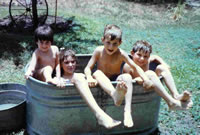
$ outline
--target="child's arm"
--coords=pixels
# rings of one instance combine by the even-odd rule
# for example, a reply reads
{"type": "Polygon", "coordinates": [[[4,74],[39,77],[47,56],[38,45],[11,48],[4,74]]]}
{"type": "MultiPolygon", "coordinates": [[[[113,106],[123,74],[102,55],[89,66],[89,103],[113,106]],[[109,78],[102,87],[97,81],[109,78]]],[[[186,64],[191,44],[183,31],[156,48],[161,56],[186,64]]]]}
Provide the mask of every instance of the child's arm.
{"type": "Polygon", "coordinates": [[[92,77],[92,70],[96,62],[98,57],[98,53],[97,50],[95,50],[87,65],[84,70],[84,72],[86,76],[88,83],[89,86],[92,87],[96,86],[97,85],[97,81],[92,77]]]}
{"type": "Polygon", "coordinates": [[[154,61],[165,66],[169,69],[170,69],[170,67],[160,56],[156,55],[151,55],[150,58],[150,62],[153,62],[154,61]]]}
{"type": "Polygon", "coordinates": [[[56,72],[56,76],[59,80],[61,76],[60,62],[59,59],[59,51],[57,47],[56,48],[56,67],[55,68],[56,72]]]}
{"type": "Polygon", "coordinates": [[[30,77],[28,76],[33,76],[33,74],[35,70],[37,62],[37,59],[36,50],[32,55],[31,61],[25,74],[25,79],[28,79],[30,77]]]}
{"type": "Polygon", "coordinates": [[[124,60],[132,69],[138,73],[144,82],[143,85],[146,89],[147,87],[147,89],[152,87],[152,83],[141,68],[136,64],[133,62],[133,59],[132,61],[130,57],[129,59],[128,53],[127,55],[124,51],[122,54],[122,55],[124,59],[124,60]]]}
{"type": "Polygon", "coordinates": [[[59,56],[59,51],[58,47],[55,46],[56,59],[55,64],[56,62],[55,72],[56,70],[56,78],[53,78],[55,82],[56,79],[56,86],[59,87],[64,87],[65,85],[62,80],[61,77],[61,70],[60,63],[59,59],[60,61],[59,56]]]}

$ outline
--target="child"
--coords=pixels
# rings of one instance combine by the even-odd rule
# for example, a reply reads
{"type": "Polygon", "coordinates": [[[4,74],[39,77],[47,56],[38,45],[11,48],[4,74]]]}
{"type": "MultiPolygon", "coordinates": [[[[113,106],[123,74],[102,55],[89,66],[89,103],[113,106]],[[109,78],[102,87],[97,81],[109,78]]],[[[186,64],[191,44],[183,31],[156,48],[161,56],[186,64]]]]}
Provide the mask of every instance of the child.
{"type": "Polygon", "coordinates": [[[37,79],[45,82],[50,83],[57,85],[58,85],[58,82],[54,79],[52,78],[52,74],[55,69],[56,73],[56,77],[59,78],[60,76],[60,72],[59,55],[59,51],[58,47],[52,45],[53,41],[53,31],[49,26],[46,25],[40,26],[35,30],[35,41],[38,46],[38,48],[34,51],[30,64],[26,73],[25,74],[25,78],[28,79],[30,75],[37,79]]]}
{"type": "Polygon", "coordinates": [[[123,61],[124,62],[128,63],[129,66],[135,70],[137,70],[144,82],[143,84],[145,88],[151,87],[152,83],[151,82],[146,76],[141,68],[134,63],[128,56],[128,54],[121,49],[118,48],[121,43],[122,43],[121,38],[122,40],[122,32],[118,26],[114,25],[107,25],[104,30],[104,35],[102,38],[102,42],[105,46],[100,46],[96,48],[93,54],[84,71],[88,82],[90,87],[93,87],[97,85],[97,83],[99,84],[101,88],[105,91],[113,98],[115,105],[119,106],[121,104],[124,97],[125,96],[124,120],[124,125],[127,127],[131,127],[133,126],[133,122],[131,114],[132,89],[132,77],[128,74],[121,74],[122,69],[121,69],[123,61]],[[92,77],[92,72],[91,72],[93,68],[96,63],[97,63],[97,70],[92,77]],[[114,88],[111,82],[112,81],[117,81],[117,83],[116,88],[114,88]]]}
{"type": "MultiPolygon", "coordinates": [[[[154,89],[167,103],[170,109],[181,109],[181,110],[185,109],[189,109],[192,105],[191,96],[190,92],[186,91],[185,91],[180,95],[177,90],[172,76],[170,72],[169,67],[160,57],[155,55],[151,55],[152,50],[152,46],[147,42],[142,40],[141,41],[137,41],[133,46],[131,53],[133,61],[142,68],[153,83],[154,89]],[[172,97],[168,94],[161,82],[158,76],[162,76],[166,85],[170,91],[172,95],[172,97]]],[[[130,68],[129,64],[125,64],[123,70],[125,73],[129,73],[137,82],[141,84],[143,82],[136,71],[130,68]]]]}
{"type": "Polygon", "coordinates": [[[68,83],[73,83],[83,98],[94,113],[97,119],[99,124],[102,125],[107,128],[112,128],[122,123],[119,121],[114,120],[109,116],[99,107],[94,98],[89,88],[88,83],[85,78],[85,75],[81,73],[74,73],[76,66],[76,59],[74,51],[70,50],[61,50],[60,55],[60,60],[62,76],[60,80],[62,85],[63,86],[64,86],[68,83]]]}

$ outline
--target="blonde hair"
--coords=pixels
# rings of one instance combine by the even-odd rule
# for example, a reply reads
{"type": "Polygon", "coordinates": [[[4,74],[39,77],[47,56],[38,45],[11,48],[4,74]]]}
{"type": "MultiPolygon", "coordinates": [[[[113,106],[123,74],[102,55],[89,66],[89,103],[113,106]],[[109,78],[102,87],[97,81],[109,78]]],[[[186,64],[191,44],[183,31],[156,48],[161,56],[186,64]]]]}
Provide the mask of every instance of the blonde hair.
{"type": "Polygon", "coordinates": [[[106,25],[106,27],[104,29],[104,35],[103,36],[104,38],[109,37],[111,41],[112,40],[119,39],[120,42],[122,39],[122,33],[121,29],[117,26],[113,24],[108,24],[110,25],[106,25]]]}

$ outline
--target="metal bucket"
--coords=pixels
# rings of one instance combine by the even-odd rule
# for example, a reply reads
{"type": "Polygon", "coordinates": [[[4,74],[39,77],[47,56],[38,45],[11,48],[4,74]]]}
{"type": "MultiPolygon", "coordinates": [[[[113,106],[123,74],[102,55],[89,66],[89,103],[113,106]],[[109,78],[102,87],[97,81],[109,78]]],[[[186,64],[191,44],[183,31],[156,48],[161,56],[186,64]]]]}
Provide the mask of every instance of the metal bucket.
{"type": "Polygon", "coordinates": [[[26,124],[25,125],[26,119],[25,121],[26,99],[26,88],[24,85],[11,83],[8,83],[4,84],[0,84],[0,132],[9,131],[15,131],[24,128],[26,124]]]}
{"type": "MultiPolygon", "coordinates": [[[[28,90],[27,97],[27,109],[26,113],[27,125],[27,132],[31,135],[60,135],[91,134],[121,134],[125,133],[138,134],[148,134],[154,131],[157,127],[158,118],[160,103],[160,97],[153,91],[145,91],[142,86],[138,85],[134,82],[133,83],[132,113],[134,124],[133,128],[125,128],[122,124],[112,129],[107,129],[98,125],[94,114],[90,110],[75,88],[72,84],[67,85],[65,89],[61,89],[43,82],[37,80],[32,77],[26,81],[26,86],[28,90]]],[[[90,88],[99,106],[114,119],[123,121],[123,117],[124,103],[119,107],[114,106],[113,100],[107,94],[103,92],[100,87],[90,88]]],[[[91,55],[78,55],[78,60],[82,63],[78,67],[77,71],[83,71],[83,69],[86,65],[91,55]]],[[[111,82],[115,85],[116,85],[116,82],[111,82]]]]}

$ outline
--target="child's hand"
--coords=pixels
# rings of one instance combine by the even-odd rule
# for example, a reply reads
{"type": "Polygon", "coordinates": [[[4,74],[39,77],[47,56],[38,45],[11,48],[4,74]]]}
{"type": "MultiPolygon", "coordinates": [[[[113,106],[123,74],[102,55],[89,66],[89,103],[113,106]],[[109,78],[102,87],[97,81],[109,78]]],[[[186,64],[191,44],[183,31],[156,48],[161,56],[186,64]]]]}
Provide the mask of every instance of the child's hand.
{"type": "Polygon", "coordinates": [[[139,84],[142,85],[143,83],[143,81],[141,77],[137,77],[133,80],[135,81],[139,84]]]}
{"type": "Polygon", "coordinates": [[[66,86],[67,82],[65,81],[62,80],[64,79],[60,79],[57,84],[57,87],[62,88],[64,88],[66,86]]]}
{"type": "Polygon", "coordinates": [[[97,84],[97,79],[96,81],[93,77],[89,77],[88,79],[87,77],[88,85],[91,87],[95,87],[97,84]]]}
{"type": "Polygon", "coordinates": [[[143,87],[146,89],[150,89],[153,85],[152,81],[148,80],[145,80],[143,83],[143,87]]]}
{"type": "Polygon", "coordinates": [[[33,72],[26,72],[25,77],[25,79],[27,79],[31,76],[33,76],[33,72]]]}

